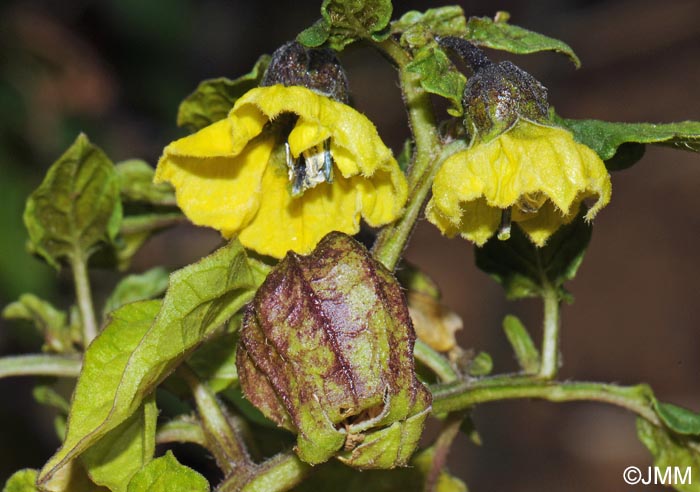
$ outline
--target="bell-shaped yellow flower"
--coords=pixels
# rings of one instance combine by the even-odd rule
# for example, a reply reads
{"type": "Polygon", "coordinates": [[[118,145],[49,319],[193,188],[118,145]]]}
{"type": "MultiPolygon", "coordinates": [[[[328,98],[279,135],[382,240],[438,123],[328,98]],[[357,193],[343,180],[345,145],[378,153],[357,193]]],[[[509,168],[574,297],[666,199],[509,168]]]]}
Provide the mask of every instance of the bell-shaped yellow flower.
{"type": "Polygon", "coordinates": [[[158,164],[155,182],[169,181],[175,188],[178,205],[193,223],[218,229],[225,237],[238,236],[243,245],[260,253],[280,258],[289,250],[302,254],[308,254],[329,231],[339,231],[349,234],[357,234],[361,217],[371,226],[381,226],[398,218],[407,199],[407,183],[391,152],[380,139],[374,126],[365,116],[348,106],[300,86],[275,85],[253,89],[237,100],[228,117],[167,146],[158,164]]]}
{"type": "Polygon", "coordinates": [[[547,240],[560,226],[574,219],[582,201],[589,198],[593,201],[585,219],[590,220],[609,202],[611,194],[610,178],[603,162],[593,150],[575,141],[571,133],[561,128],[541,125],[521,119],[512,128],[486,143],[477,138],[469,149],[457,153],[447,159],[439,170],[433,184],[433,196],[427,207],[426,214],[429,220],[448,236],[459,234],[481,246],[495,233],[507,237],[511,220],[517,223],[536,245],[543,246],[547,240]]]}

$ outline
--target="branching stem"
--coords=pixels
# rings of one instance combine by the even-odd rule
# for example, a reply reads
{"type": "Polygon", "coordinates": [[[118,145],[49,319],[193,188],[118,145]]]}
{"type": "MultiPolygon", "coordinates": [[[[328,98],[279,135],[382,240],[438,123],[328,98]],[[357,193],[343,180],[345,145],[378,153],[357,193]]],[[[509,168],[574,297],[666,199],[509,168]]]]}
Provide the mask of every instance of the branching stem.
{"type": "Polygon", "coordinates": [[[87,257],[80,251],[76,251],[71,258],[71,268],[72,270],[77,302],[81,318],[83,330],[83,346],[87,347],[98,334],[98,326],[94,311],[92,295],[87,265],[87,257]]]}
{"type": "Polygon", "coordinates": [[[644,385],[627,387],[610,384],[586,382],[562,382],[546,381],[532,377],[508,377],[501,376],[473,382],[466,381],[448,385],[436,385],[432,387],[433,399],[433,413],[440,413],[464,410],[482,403],[512,399],[536,398],[554,402],[583,401],[592,401],[608,403],[629,410],[656,425],[661,425],[660,421],[653,408],[653,404],[649,397],[650,390],[644,385]]]}

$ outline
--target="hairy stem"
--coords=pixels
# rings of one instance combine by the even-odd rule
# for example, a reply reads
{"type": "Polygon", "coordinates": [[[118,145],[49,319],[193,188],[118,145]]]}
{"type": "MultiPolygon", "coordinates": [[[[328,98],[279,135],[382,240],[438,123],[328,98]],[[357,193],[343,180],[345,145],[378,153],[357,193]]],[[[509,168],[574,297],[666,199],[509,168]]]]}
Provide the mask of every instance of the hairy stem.
{"type": "Polygon", "coordinates": [[[433,396],[433,413],[451,412],[466,409],[478,404],[489,402],[512,399],[534,398],[555,402],[580,401],[594,401],[607,403],[627,409],[656,425],[660,425],[659,419],[654,411],[649,388],[643,385],[626,387],[610,384],[586,382],[562,382],[546,381],[530,377],[497,377],[492,380],[488,378],[475,382],[462,382],[454,384],[436,385],[432,388],[433,396]]]}
{"type": "MultiPolygon", "coordinates": [[[[243,492],[284,492],[299,484],[311,471],[312,467],[299,459],[293,451],[279,454],[259,465],[255,477],[245,484],[240,490],[243,492]]],[[[216,489],[220,492],[227,492],[234,489],[225,489],[222,484],[222,488],[216,489]]]]}
{"type": "Polygon", "coordinates": [[[83,332],[83,346],[87,347],[93,339],[97,336],[98,330],[98,326],[95,315],[88,271],[87,268],[87,258],[82,252],[78,251],[71,257],[71,269],[72,269],[77,302],[81,317],[83,332]]]}
{"type": "Polygon", "coordinates": [[[165,423],[158,428],[156,435],[156,444],[163,444],[177,442],[185,442],[197,444],[207,449],[207,442],[205,434],[200,423],[191,417],[180,417],[165,423]]]}
{"type": "Polygon", "coordinates": [[[538,376],[543,379],[553,379],[556,375],[559,367],[560,359],[559,337],[560,327],[560,321],[559,317],[560,305],[559,297],[555,288],[551,287],[546,287],[543,296],[544,313],[543,322],[543,336],[541,354],[541,362],[538,376]]]}
{"type": "Polygon", "coordinates": [[[246,450],[243,440],[238,431],[232,424],[231,420],[219,403],[213,393],[205,383],[199,380],[198,376],[184,363],[178,369],[177,374],[184,379],[193,394],[201,422],[208,449],[212,452],[221,470],[227,475],[234,475],[245,479],[249,474],[254,466],[246,450]]]}
{"type": "Polygon", "coordinates": [[[377,44],[378,48],[395,63],[398,69],[400,84],[415,147],[412,161],[407,178],[409,187],[408,200],[404,214],[397,222],[384,228],[378,236],[373,248],[373,255],[389,269],[393,270],[401,257],[430,188],[432,181],[431,168],[439,152],[440,145],[435,118],[429,95],[420,85],[420,79],[416,74],[408,72],[406,67],[411,60],[409,54],[392,39],[377,44]]]}
{"type": "Polygon", "coordinates": [[[29,376],[34,375],[60,377],[69,377],[73,378],[78,377],[81,369],[82,361],[78,358],[65,356],[42,354],[12,356],[0,358],[0,379],[13,376],[29,376]]]}

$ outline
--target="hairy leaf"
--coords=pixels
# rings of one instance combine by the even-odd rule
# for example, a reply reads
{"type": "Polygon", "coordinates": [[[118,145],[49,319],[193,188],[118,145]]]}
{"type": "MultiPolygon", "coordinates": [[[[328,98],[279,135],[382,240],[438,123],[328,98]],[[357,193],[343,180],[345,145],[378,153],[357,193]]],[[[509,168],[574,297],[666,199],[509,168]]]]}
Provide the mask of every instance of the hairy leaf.
{"type": "MultiPolygon", "coordinates": [[[[581,65],[580,60],[569,45],[561,41],[508,23],[504,20],[500,21],[485,17],[470,17],[467,22],[467,32],[465,38],[477,45],[518,54],[527,54],[544,51],[553,51],[567,55],[578,69],[581,65]]],[[[507,14],[501,16],[507,18],[507,14]]]]}
{"type": "Polygon", "coordinates": [[[115,167],[119,180],[121,197],[124,202],[139,202],[153,205],[170,206],[176,206],[174,191],[171,185],[167,183],[161,183],[157,184],[153,183],[153,179],[155,171],[147,162],[139,159],[130,159],[116,164],[115,167]]]}
{"type": "Polygon", "coordinates": [[[155,451],[155,443],[156,423],[158,412],[153,394],[151,394],[134,414],[108,433],[81,456],[81,461],[92,481],[99,485],[104,486],[115,492],[125,492],[132,477],[137,472],[151,460],[155,451]]]}
{"type": "Polygon", "coordinates": [[[143,301],[129,304],[113,312],[111,321],[86,352],[83,369],[74,394],[66,439],[61,449],[50,459],[41,472],[40,483],[48,490],[62,490],[53,486],[53,479],[60,470],[113,429],[129,418],[141,405],[144,398],[215,329],[237,312],[252,296],[257,285],[262,281],[249,265],[243,248],[237,241],[233,241],[209,256],[172,274],[169,287],[162,304],[158,301],[143,301]]]}
{"type": "Polygon", "coordinates": [[[126,304],[132,302],[154,298],[163,294],[166,290],[168,286],[168,273],[166,269],[161,267],[157,267],[140,274],[128,275],[119,282],[112,293],[107,300],[103,312],[103,316],[126,304]]]}
{"type": "Polygon", "coordinates": [[[562,287],[564,282],[574,277],[582,260],[591,236],[591,226],[584,219],[583,206],[581,212],[571,223],[561,227],[541,249],[534,245],[518,227],[513,227],[510,239],[502,241],[493,236],[483,247],[475,249],[476,264],[479,268],[493,277],[503,286],[509,299],[539,296],[550,286],[558,290],[560,297],[567,299],[569,295],[562,287]]]}
{"type": "Polygon", "coordinates": [[[261,55],[250,72],[233,80],[223,77],[202,81],[194,92],[184,99],[179,108],[177,118],[177,126],[186,126],[190,132],[194,132],[226,117],[237,99],[250,90],[258,86],[270,61],[270,55],[261,55]]]}
{"type": "Polygon", "coordinates": [[[637,429],[638,437],[649,450],[654,458],[654,465],[659,468],[662,474],[669,468],[673,474],[675,468],[679,469],[682,475],[690,468],[689,482],[682,484],[680,480],[672,479],[667,483],[680,492],[700,492],[700,442],[668,433],[665,429],[657,427],[643,419],[639,418],[637,422],[637,429]]]}
{"type": "Polygon", "coordinates": [[[65,353],[72,351],[72,337],[67,321],[66,313],[57,309],[50,303],[32,294],[23,294],[18,300],[6,306],[2,313],[2,318],[13,320],[22,320],[32,323],[37,330],[45,340],[44,350],[59,353],[65,353]]]}
{"type": "Polygon", "coordinates": [[[402,45],[411,49],[417,49],[422,47],[434,40],[436,36],[453,36],[462,37],[466,35],[467,29],[466,19],[462,7],[454,5],[429,9],[424,12],[414,11],[409,11],[391,25],[392,34],[401,34],[400,41],[402,45]]]}
{"type": "Polygon", "coordinates": [[[35,484],[38,471],[33,469],[23,469],[16,472],[8,479],[1,492],[39,492],[35,484]]]}
{"type": "Polygon", "coordinates": [[[438,95],[447,99],[451,105],[447,112],[453,116],[458,116],[463,113],[462,102],[466,79],[455,67],[444,52],[436,44],[426,46],[418,51],[413,61],[407,66],[407,70],[420,75],[420,84],[427,92],[438,95]]]}
{"type": "Polygon", "coordinates": [[[694,121],[661,124],[643,123],[620,123],[589,119],[582,120],[562,118],[552,112],[551,115],[557,123],[569,129],[574,135],[575,139],[591,148],[605,161],[609,170],[621,170],[631,166],[643,156],[644,150],[644,144],[657,144],[694,152],[700,152],[700,122],[694,121]]]}
{"type": "Polygon", "coordinates": [[[50,168],[41,184],[28,198],[24,214],[24,223],[29,233],[30,248],[57,269],[61,258],[86,259],[95,251],[100,243],[110,243],[116,237],[122,216],[121,203],[119,199],[119,182],[113,164],[103,151],[91,143],[85,135],[81,134],[72,145],[50,168]]]}
{"type": "Polygon", "coordinates": [[[700,414],[694,412],[678,406],[668,403],[664,403],[654,400],[654,407],[657,414],[668,428],[679,434],[700,436],[700,414]]]}
{"type": "Polygon", "coordinates": [[[208,492],[210,488],[206,479],[194,470],[179,463],[170,450],[165,455],[152,461],[136,474],[128,485],[128,492],[208,492]]]}
{"type": "Polygon", "coordinates": [[[391,0],[324,0],[321,7],[322,18],[309,28],[299,34],[297,40],[302,44],[308,47],[318,47],[325,43],[333,50],[340,51],[346,46],[360,39],[372,39],[376,41],[380,41],[387,38],[390,33],[387,28],[391,18],[392,8],[391,0]]]}

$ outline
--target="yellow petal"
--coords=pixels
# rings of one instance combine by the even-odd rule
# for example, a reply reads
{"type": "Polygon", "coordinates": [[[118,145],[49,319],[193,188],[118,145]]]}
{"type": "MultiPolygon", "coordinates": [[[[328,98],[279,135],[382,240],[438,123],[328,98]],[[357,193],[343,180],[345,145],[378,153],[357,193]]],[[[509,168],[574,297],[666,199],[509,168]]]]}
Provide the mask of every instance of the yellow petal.
{"type": "Polygon", "coordinates": [[[178,205],[193,223],[217,228],[226,236],[239,235],[242,244],[263,254],[281,257],[290,249],[303,254],[310,252],[321,238],[333,230],[354,234],[358,232],[361,215],[371,226],[381,226],[398,218],[407,199],[407,182],[390,151],[380,139],[373,124],[362,114],[347,106],[302,87],[273,86],[254,89],[239,98],[227,118],[173,143],[166,148],[156,171],[156,181],[170,181],[175,188],[178,205]],[[294,127],[286,138],[295,157],[330,138],[330,151],[337,170],[332,183],[321,183],[293,199],[283,152],[279,153],[280,135],[261,136],[266,125],[282,114],[298,115],[294,127]]]}
{"type": "Polygon", "coordinates": [[[301,119],[298,121],[290,133],[288,138],[288,142],[293,156],[298,157],[304,151],[320,144],[331,136],[331,131],[327,126],[301,119]]]}
{"type": "Polygon", "coordinates": [[[352,235],[359,231],[360,211],[359,195],[350,181],[340,177],[332,183],[322,183],[313,188],[306,190],[303,195],[295,198],[291,196],[286,167],[271,162],[264,173],[262,183],[264,198],[255,217],[238,236],[243,245],[260,253],[280,258],[290,250],[307,255],[327,233],[336,230],[352,235]]]}
{"type": "Polygon", "coordinates": [[[457,153],[446,160],[438,172],[433,185],[433,196],[427,210],[427,217],[444,232],[459,230],[463,236],[481,245],[498,227],[500,210],[513,206],[526,194],[543,194],[547,199],[546,205],[537,214],[519,214],[514,206],[513,221],[521,222],[535,244],[541,245],[562,224],[572,219],[581,201],[589,196],[597,200],[587,215],[588,220],[609,202],[611,193],[610,179],[603,162],[591,149],[574,141],[572,134],[561,128],[541,126],[527,121],[520,121],[512,129],[487,143],[476,143],[470,149],[457,153]]]}
{"type": "Polygon", "coordinates": [[[365,178],[358,176],[351,178],[351,182],[360,195],[361,210],[362,216],[371,227],[378,227],[396,220],[401,214],[404,205],[407,199],[407,182],[397,165],[387,170],[379,170],[370,178],[365,178]]]}
{"type": "Polygon", "coordinates": [[[513,210],[513,221],[518,223],[521,228],[528,236],[534,244],[540,247],[544,246],[551,235],[555,233],[560,226],[570,223],[576,216],[579,210],[580,202],[574,202],[568,215],[562,215],[560,211],[556,209],[552,203],[547,201],[538,212],[530,217],[513,210]]]}
{"type": "MultiPolygon", "coordinates": [[[[227,119],[223,119],[202,129],[196,133],[180,139],[173,142],[164,149],[164,156],[199,157],[229,157],[233,156],[237,153],[232,145],[232,136],[233,132],[231,122],[227,119]]],[[[165,181],[161,176],[160,166],[157,167],[155,178],[156,182],[165,181]]]]}
{"type": "MultiPolygon", "coordinates": [[[[274,138],[256,141],[247,146],[243,153],[230,157],[194,157],[182,153],[183,149],[188,150],[197,149],[200,142],[211,130],[217,123],[193,135],[168,146],[158,164],[156,175],[156,181],[168,181],[174,186],[178,205],[194,224],[216,228],[228,237],[240,231],[254,216],[259,206],[261,198],[261,183],[263,172],[269,160],[274,143],[274,138]]],[[[217,140],[213,145],[223,148],[225,146],[217,140]]],[[[225,141],[231,142],[230,135],[225,141]]]]}
{"type": "Polygon", "coordinates": [[[386,167],[393,158],[390,150],[384,145],[371,121],[366,117],[351,107],[316,93],[304,87],[288,87],[277,85],[253,89],[238,99],[230,115],[237,116],[241,111],[250,112],[250,106],[254,106],[270,120],[283,113],[292,113],[298,115],[300,120],[297,124],[305,130],[289,142],[293,154],[298,155],[304,150],[319,143],[319,135],[332,135],[332,154],[335,154],[333,147],[342,148],[345,153],[335,162],[343,176],[348,177],[359,173],[368,176],[372,175],[377,169],[386,167]],[[352,165],[345,158],[346,154],[352,157],[352,165]],[[315,127],[314,131],[308,130],[315,127]]]}

